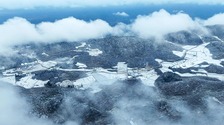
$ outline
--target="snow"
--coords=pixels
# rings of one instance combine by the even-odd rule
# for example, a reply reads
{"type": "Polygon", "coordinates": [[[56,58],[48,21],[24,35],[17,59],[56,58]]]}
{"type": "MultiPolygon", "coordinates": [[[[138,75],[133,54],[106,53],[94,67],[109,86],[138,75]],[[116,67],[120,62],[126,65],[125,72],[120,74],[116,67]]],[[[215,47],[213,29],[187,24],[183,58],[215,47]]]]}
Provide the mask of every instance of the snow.
{"type": "Polygon", "coordinates": [[[53,61],[48,61],[44,62],[40,60],[37,61],[29,63],[23,63],[20,65],[24,67],[20,67],[23,69],[19,69],[25,73],[28,73],[36,71],[49,69],[55,67],[57,64],[57,62],[53,61]]]}
{"type": "Polygon", "coordinates": [[[64,80],[63,82],[56,83],[56,85],[58,85],[62,87],[66,87],[73,86],[74,85],[72,81],[68,80],[64,80]]]}
{"type": "Polygon", "coordinates": [[[42,67],[49,68],[53,67],[57,65],[57,62],[53,61],[49,61],[45,62],[39,61],[39,63],[42,67]]]}
{"type": "MultiPolygon", "coordinates": [[[[63,59],[59,59],[54,61],[48,61],[44,62],[40,60],[35,61],[30,63],[23,63],[20,68],[14,69],[10,69],[3,72],[3,78],[0,78],[0,80],[16,85],[22,86],[26,88],[42,87],[49,81],[44,81],[33,79],[31,72],[42,70],[47,70],[53,68],[58,70],[69,71],[80,71],[87,72],[87,77],[83,78],[73,81],[66,80],[62,82],[57,84],[63,87],[67,87],[73,85],[81,89],[91,89],[93,93],[99,92],[102,85],[111,85],[115,82],[119,80],[123,80],[134,77],[141,80],[144,85],[150,86],[154,86],[155,80],[159,77],[156,72],[152,69],[145,69],[147,68],[140,69],[136,69],[128,68],[126,62],[119,62],[115,67],[116,69],[102,69],[104,68],[87,69],[87,65],[77,61],[76,65],[80,69],[62,69],[54,66],[56,66],[58,62],[66,62],[71,63],[71,59],[70,61],[68,57],[63,59]],[[27,75],[19,81],[15,82],[15,75],[19,71],[21,71],[27,75]],[[112,72],[109,70],[117,70],[117,72],[112,72]]],[[[209,43],[205,43],[197,46],[183,46],[184,51],[171,51],[176,55],[185,59],[175,62],[167,62],[160,59],[155,60],[162,65],[160,69],[162,72],[173,71],[168,68],[171,67],[176,68],[205,67],[210,66],[206,64],[204,65],[198,65],[206,61],[209,64],[214,64],[220,66],[221,61],[224,61],[224,59],[220,60],[216,60],[212,58],[212,54],[210,52],[206,47],[209,43]]],[[[191,70],[195,74],[187,73],[176,73],[182,76],[207,76],[216,78],[222,80],[224,80],[223,74],[209,73],[203,69],[197,71],[191,70]]],[[[88,49],[89,55],[94,56],[99,56],[103,52],[98,49],[88,49]]],[[[83,44],[75,48],[78,48],[76,49],[86,46],[86,43],[81,43],[83,44]]]]}
{"type": "Polygon", "coordinates": [[[183,56],[185,52],[185,49],[183,52],[179,51],[172,51],[173,53],[174,54],[180,57],[184,57],[183,56]]]}
{"type": "Polygon", "coordinates": [[[96,81],[94,77],[93,76],[90,76],[76,80],[73,84],[77,86],[81,86],[85,88],[88,88],[92,83],[96,81]]]}
{"type": "Polygon", "coordinates": [[[139,77],[143,84],[147,85],[148,86],[154,86],[154,84],[155,80],[159,77],[155,71],[153,70],[149,70],[151,71],[141,71],[140,74],[143,75],[139,77]]]}
{"type": "MultiPolygon", "coordinates": [[[[184,46],[182,47],[186,50],[186,54],[184,58],[186,60],[182,60],[175,63],[179,64],[175,66],[176,68],[180,67],[183,68],[187,68],[192,67],[201,63],[206,62],[210,62],[215,60],[212,59],[212,55],[209,50],[205,47],[208,43],[203,44],[198,46],[184,46]]],[[[215,64],[218,62],[214,62],[215,64]]]]}
{"type": "Polygon", "coordinates": [[[169,67],[175,65],[175,63],[170,62],[166,62],[160,59],[155,59],[160,65],[161,63],[162,68],[159,69],[163,72],[173,71],[169,69],[169,67]]]}
{"type": "MultiPolygon", "coordinates": [[[[184,69],[192,67],[206,67],[210,65],[198,65],[204,62],[207,62],[208,64],[212,64],[220,66],[223,66],[220,64],[223,59],[221,60],[217,60],[212,58],[212,54],[210,52],[206,47],[209,43],[205,43],[197,46],[190,46],[188,45],[183,47],[185,50],[181,52],[179,51],[173,51],[174,54],[180,57],[184,57],[184,59],[180,61],[174,62],[167,62],[160,59],[156,59],[156,61],[162,65],[162,68],[159,69],[163,72],[171,71],[173,71],[169,69],[169,67],[178,68],[182,68],[184,69]]],[[[196,72],[201,72],[196,74],[186,73],[176,73],[182,76],[206,76],[216,78],[220,80],[224,80],[223,74],[209,73],[207,71],[203,70],[200,70],[196,72]]]]}
{"type": "Polygon", "coordinates": [[[10,76],[14,76],[16,73],[15,74],[15,69],[11,69],[7,70],[3,72],[2,71],[3,76],[7,76],[6,77],[10,76]]]}
{"type": "Polygon", "coordinates": [[[40,80],[32,79],[33,75],[32,74],[28,74],[27,76],[20,79],[20,81],[18,81],[14,84],[20,86],[21,86],[25,88],[29,88],[40,87],[44,87],[44,85],[49,81],[44,81],[40,80]]]}
{"type": "MultiPolygon", "coordinates": [[[[87,77],[79,79],[75,81],[71,81],[69,82],[65,81],[61,83],[61,86],[65,86],[72,84],[75,86],[79,86],[79,87],[84,89],[91,88],[92,92],[96,92],[100,91],[100,86],[103,85],[110,85],[117,81],[118,80],[124,80],[128,78],[128,77],[137,76],[137,78],[141,80],[143,84],[150,86],[154,86],[154,84],[155,80],[159,77],[155,71],[153,70],[141,69],[135,70],[127,67],[127,64],[124,62],[119,62],[117,66],[116,67],[118,71],[118,72],[111,72],[106,69],[101,68],[91,69],[84,69],[88,67],[84,64],[79,62],[75,65],[82,69],[61,69],[59,70],[70,71],[82,71],[89,72],[87,77]],[[125,72],[120,72],[119,73],[120,70],[124,71],[125,69],[125,72]]],[[[221,61],[222,60],[216,60],[212,58],[212,55],[209,50],[205,47],[209,43],[205,43],[198,46],[182,46],[185,50],[181,52],[182,51],[173,51],[174,54],[180,57],[184,58],[185,59],[180,61],[174,62],[167,62],[160,59],[156,59],[156,61],[160,63],[162,67],[160,69],[162,72],[173,71],[168,68],[170,67],[179,68],[201,67],[205,67],[209,65],[199,65],[200,63],[207,62],[210,64],[220,65],[221,61]]],[[[223,75],[221,74],[209,73],[203,70],[197,71],[198,72],[202,72],[200,73],[193,74],[189,73],[178,73],[179,75],[184,76],[207,76],[217,78],[221,80],[224,80],[223,75]]],[[[46,81],[42,81],[42,82],[36,80],[32,80],[31,75],[30,77],[26,77],[22,79],[24,83],[19,85],[23,86],[27,88],[32,87],[33,87],[37,84],[42,87],[46,81]],[[29,82],[30,83],[26,82],[25,78],[27,78],[31,79],[29,82]]],[[[53,61],[44,62],[38,61],[38,63],[33,66],[31,70],[39,70],[54,67],[57,63],[53,61]]],[[[97,49],[90,49],[89,54],[93,56],[96,56],[101,53],[101,51],[97,49]]],[[[83,42],[82,46],[86,45],[83,42]]],[[[12,71],[7,71],[10,72],[14,72],[12,71]]]]}
{"type": "Polygon", "coordinates": [[[86,52],[88,52],[90,56],[98,56],[103,53],[101,50],[97,49],[90,49],[86,52]]]}
{"type": "Polygon", "coordinates": [[[50,56],[49,55],[43,52],[42,55],[46,56],[50,56]]]}
{"type": "Polygon", "coordinates": [[[79,68],[87,68],[87,66],[85,64],[78,62],[77,61],[76,66],[79,68]]]}
{"type": "MultiPolygon", "coordinates": [[[[127,79],[127,73],[123,73],[111,72],[105,69],[99,68],[93,70],[88,72],[87,75],[89,76],[82,78],[81,78],[75,81],[66,82],[66,84],[62,83],[58,83],[60,86],[65,87],[67,86],[67,83],[69,83],[69,86],[72,82],[74,86],[79,88],[82,89],[89,89],[93,90],[90,92],[95,93],[101,91],[101,86],[107,85],[111,85],[119,80],[123,80],[127,79]]],[[[154,70],[149,70],[151,71],[145,70],[139,70],[138,73],[140,76],[141,77],[137,77],[142,81],[143,84],[150,86],[154,86],[154,83],[158,76],[154,70]]],[[[132,72],[136,72],[137,71],[133,71],[133,69],[129,69],[128,73],[132,72]]]]}
{"type": "Polygon", "coordinates": [[[7,82],[5,83],[10,83],[14,85],[15,85],[15,76],[14,75],[12,76],[7,76],[0,78],[0,81],[7,82]]]}
{"type": "Polygon", "coordinates": [[[199,72],[202,72],[206,74],[206,76],[219,79],[220,80],[224,81],[224,75],[222,74],[213,73],[209,73],[203,69],[200,69],[199,72]]]}
{"type": "Polygon", "coordinates": [[[81,45],[76,47],[76,49],[82,48],[86,46],[86,43],[82,42],[84,43],[81,43],[81,45]]]}
{"type": "Polygon", "coordinates": [[[215,38],[222,42],[224,42],[224,41],[217,36],[214,36],[215,38]]]}
{"type": "Polygon", "coordinates": [[[128,68],[126,63],[124,62],[118,62],[117,67],[117,72],[120,73],[127,73],[128,68]]]}
{"type": "Polygon", "coordinates": [[[92,89],[92,93],[96,93],[102,90],[98,87],[98,84],[95,78],[93,77],[95,76],[91,76],[90,74],[90,76],[76,80],[77,81],[73,82],[74,86],[75,86],[81,89],[86,89],[91,88],[92,89]]]}
{"type": "Polygon", "coordinates": [[[24,63],[20,65],[24,67],[22,67],[17,69],[10,69],[3,72],[3,78],[1,78],[1,80],[12,84],[15,85],[21,86],[25,88],[42,87],[44,87],[44,83],[45,84],[49,81],[44,81],[38,80],[31,78],[34,76],[29,73],[36,71],[49,69],[56,66],[57,62],[53,61],[49,61],[45,62],[39,60],[34,62],[28,63],[24,63]],[[18,71],[22,71],[22,72],[27,75],[19,80],[21,81],[16,81],[15,78],[15,73],[16,75],[18,71]]]}
{"type": "MultiPolygon", "coordinates": [[[[181,55],[179,56],[185,55],[184,59],[180,61],[174,62],[167,62],[157,59],[156,61],[162,64],[163,68],[170,67],[168,66],[175,68],[187,68],[194,67],[201,63],[206,62],[208,62],[210,64],[214,64],[220,66],[221,60],[216,60],[212,58],[212,54],[210,52],[205,46],[209,44],[210,43],[206,43],[198,46],[184,46],[182,47],[186,50],[182,52],[182,55],[181,52],[173,51],[176,55],[181,55]]],[[[164,68],[163,70],[165,70],[164,68]]]]}

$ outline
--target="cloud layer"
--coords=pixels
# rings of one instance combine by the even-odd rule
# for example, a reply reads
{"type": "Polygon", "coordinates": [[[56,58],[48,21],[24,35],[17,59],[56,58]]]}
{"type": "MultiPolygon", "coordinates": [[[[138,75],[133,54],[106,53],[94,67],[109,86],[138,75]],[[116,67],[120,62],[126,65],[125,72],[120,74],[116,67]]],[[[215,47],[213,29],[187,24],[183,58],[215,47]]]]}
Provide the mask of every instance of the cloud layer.
{"type": "Polygon", "coordinates": [[[96,6],[110,6],[136,4],[163,4],[170,3],[185,3],[204,4],[224,4],[224,1],[222,0],[212,0],[214,1],[208,0],[202,0],[198,1],[194,0],[180,0],[182,1],[174,0],[112,0],[114,1],[108,0],[1,0],[0,3],[0,8],[13,9],[19,9],[41,7],[71,7],[96,6]]]}
{"type": "Polygon", "coordinates": [[[205,25],[224,25],[224,13],[221,13],[217,14],[210,18],[205,21],[204,22],[205,25]]]}
{"type": "Polygon", "coordinates": [[[53,22],[43,22],[39,24],[36,25],[29,22],[26,19],[22,18],[17,17],[10,19],[1,25],[0,26],[0,33],[2,36],[0,37],[1,49],[2,52],[7,51],[10,46],[17,45],[32,42],[45,42],[50,43],[48,42],[71,41],[77,41],[89,39],[94,38],[100,38],[106,35],[111,32],[112,32],[112,27],[106,22],[102,20],[96,20],[88,22],[71,17],[60,20],[53,22]]]}
{"type": "Polygon", "coordinates": [[[25,99],[20,96],[19,95],[18,90],[7,84],[9,84],[10,83],[5,83],[1,81],[0,82],[0,101],[1,99],[0,108],[1,112],[0,113],[0,124],[3,125],[27,125],[29,122],[29,125],[54,125],[49,121],[45,120],[41,118],[37,118],[33,116],[35,115],[31,115],[31,108],[28,104],[25,99]]]}
{"type": "Polygon", "coordinates": [[[115,12],[117,13],[113,13],[113,15],[117,16],[128,17],[129,15],[125,12],[115,12]]]}
{"type": "Polygon", "coordinates": [[[141,37],[145,38],[150,37],[154,37],[152,36],[158,37],[162,36],[168,33],[175,32],[183,30],[188,30],[197,27],[197,23],[193,20],[191,18],[189,15],[182,13],[173,14],[173,15],[164,10],[160,10],[160,11],[152,13],[152,14],[145,16],[138,16],[138,17],[132,25],[132,30],[136,33],[141,37]]]}
{"type": "Polygon", "coordinates": [[[9,52],[9,48],[13,46],[32,42],[37,43],[43,42],[48,43],[64,41],[70,42],[98,38],[102,38],[108,35],[122,36],[125,35],[135,35],[144,38],[149,38],[153,37],[161,39],[165,35],[169,33],[184,30],[204,30],[206,25],[224,24],[224,14],[219,14],[215,15],[207,20],[193,19],[188,15],[184,13],[171,14],[164,10],[161,10],[148,15],[141,15],[136,18],[132,24],[126,24],[120,23],[113,27],[111,26],[105,21],[99,19],[92,21],[88,21],[88,22],[71,17],[58,20],[54,22],[43,22],[39,24],[33,24],[23,18],[16,17],[8,20],[2,24],[0,24],[0,35],[1,33],[0,42],[1,46],[0,49],[0,53],[4,53],[9,52]]]}

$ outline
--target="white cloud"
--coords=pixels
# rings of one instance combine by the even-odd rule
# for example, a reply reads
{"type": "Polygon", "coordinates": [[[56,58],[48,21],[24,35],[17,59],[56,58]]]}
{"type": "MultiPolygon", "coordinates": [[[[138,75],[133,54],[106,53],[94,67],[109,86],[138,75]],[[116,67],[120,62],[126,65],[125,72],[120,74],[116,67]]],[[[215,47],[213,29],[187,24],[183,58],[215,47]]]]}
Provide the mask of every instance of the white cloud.
{"type": "Polygon", "coordinates": [[[29,42],[34,40],[38,40],[39,39],[39,35],[36,30],[34,25],[22,18],[12,18],[14,19],[10,19],[6,22],[1,25],[0,26],[0,35],[1,33],[0,42],[1,45],[0,50],[2,52],[7,52],[9,47],[13,45],[29,42]]]}
{"type": "Polygon", "coordinates": [[[205,25],[218,25],[216,24],[224,25],[224,13],[219,13],[221,14],[217,14],[210,18],[209,18],[205,21],[204,22],[205,25]]]}
{"type": "Polygon", "coordinates": [[[44,22],[36,26],[36,29],[39,33],[41,37],[42,41],[52,42],[63,41],[63,40],[68,41],[76,41],[94,38],[101,38],[103,37],[112,31],[112,27],[106,22],[102,20],[98,20],[100,19],[94,21],[88,22],[71,17],[70,18],[66,18],[55,22],[54,23],[44,22]]]}
{"type": "Polygon", "coordinates": [[[99,38],[103,37],[111,32],[112,32],[113,28],[106,22],[102,20],[97,20],[88,22],[71,17],[56,21],[57,22],[43,22],[39,24],[35,25],[36,24],[32,24],[26,20],[25,19],[16,17],[17,18],[10,19],[4,23],[0,25],[0,35],[1,33],[0,42],[1,45],[0,50],[2,52],[7,52],[9,47],[16,45],[32,42],[48,42],[69,41],[76,41],[94,38],[99,38]]]}
{"type": "Polygon", "coordinates": [[[219,14],[212,17],[207,20],[193,19],[188,15],[184,13],[171,14],[164,10],[160,10],[151,14],[137,17],[132,24],[126,25],[128,24],[118,23],[116,26],[112,27],[106,22],[99,19],[92,21],[87,22],[82,20],[77,19],[73,17],[66,18],[53,22],[43,22],[39,24],[33,24],[23,18],[16,17],[11,19],[0,25],[0,35],[1,33],[0,42],[0,53],[8,54],[9,50],[12,46],[17,45],[33,42],[37,43],[42,42],[50,43],[54,42],[67,41],[71,42],[76,41],[98,38],[102,38],[107,35],[124,36],[132,35],[136,35],[143,38],[149,38],[154,37],[160,41],[163,37],[165,35],[172,32],[177,32],[183,30],[190,30],[199,31],[204,34],[207,30],[203,27],[206,25],[224,24],[222,21],[223,19],[223,14],[219,14]]]}
{"type": "Polygon", "coordinates": [[[160,11],[152,13],[152,14],[145,16],[138,16],[137,18],[132,25],[132,31],[144,38],[154,37],[159,38],[168,33],[175,32],[183,30],[187,30],[196,28],[199,24],[194,21],[194,19],[193,21],[189,15],[183,13],[171,14],[164,10],[160,10],[160,11]]]}
{"type": "Polygon", "coordinates": [[[119,5],[138,4],[162,4],[169,3],[167,4],[174,3],[186,3],[205,4],[224,4],[224,1],[222,0],[181,0],[140,0],[99,0],[1,0],[0,3],[0,8],[14,9],[23,8],[45,7],[68,7],[87,6],[102,6],[119,5]]]}
{"type": "Polygon", "coordinates": [[[113,15],[125,17],[126,17],[130,16],[125,12],[115,12],[117,13],[113,13],[113,15]]]}

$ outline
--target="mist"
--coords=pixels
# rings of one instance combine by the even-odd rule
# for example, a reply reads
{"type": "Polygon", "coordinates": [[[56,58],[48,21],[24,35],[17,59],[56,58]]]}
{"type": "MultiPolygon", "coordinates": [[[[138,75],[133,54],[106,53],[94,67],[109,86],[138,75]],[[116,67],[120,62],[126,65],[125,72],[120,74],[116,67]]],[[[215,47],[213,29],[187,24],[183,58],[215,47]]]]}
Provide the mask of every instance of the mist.
{"type": "Polygon", "coordinates": [[[13,86],[8,83],[0,82],[0,101],[1,99],[0,108],[0,124],[3,125],[41,125],[39,124],[46,125],[53,125],[53,123],[45,119],[39,118],[34,115],[36,114],[32,114],[31,108],[30,104],[26,101],[25,97],[20,96],[18,88],[17,88],[13,86]]]}
{"type": "Polygon", "coordinates": [[[22,88],[13,86],[6,83],[1,82],[0,87],[0,97],[1,101],[0,106],[0,124],[5,125],[53,125],[57,124],[62,125],[77,125],[84,124],[88,125],[93,124],[104,124],[127,125],[146,125],[150,124],[165,125],[218,125],[223,123],[224,113],[224,108],[222,103],[217,101],[214,97],[208,97],[202,98],[204,101],[203,105],[198,105],[198,108],[192,108],[186,101],[179,97],[175,97],[167,98],[156,89],[158,88],[146,86],[139,81],[132,82],[128,81],[117,81],[109,85],[100,80],[99,83],[94,84],[102,89],[100,92],[94,93],[88,90],[77,90],[73,88],[68,89],[64,88],[60,89],[44,88],[46,89],[40,88],[39,91],[43,91],[42,94],[34,89],[27,90],[22,88]],[[45,114],[44,111],[46,107],[51,107],[53,102],[58,102],[57,97],[61,97],[58,94],[54,99],[52,103],[47,103],[54,95],[47,97],[43,93],[50,93],[58,91],[63,92],[63,100],[58,108],[53,113],[45,114]],[[30,97],[35,99],[38,103],[27,101],[30,97]],[[37,105],[44,109],[37,110],[32,107],[37,105]],[[46,102],[41,102],[40,97],[45,97],[46,102]],[[29,91],[34,94],[21,94],[26,93],[29,91]],[[202,108],[204,104],[206,107],[202,108]]]}

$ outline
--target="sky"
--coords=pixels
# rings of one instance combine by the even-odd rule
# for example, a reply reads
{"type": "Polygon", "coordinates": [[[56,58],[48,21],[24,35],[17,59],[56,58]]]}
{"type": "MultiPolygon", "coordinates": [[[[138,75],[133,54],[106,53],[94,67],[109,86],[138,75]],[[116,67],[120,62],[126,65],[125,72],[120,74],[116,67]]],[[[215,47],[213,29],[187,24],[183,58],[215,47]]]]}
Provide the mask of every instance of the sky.
{"type": "Polygon", "coordinates": [[[222,0],[0,0],[0,8],[3,9],[27,9],[39,7],[77,7],[96,6],[112,6],[136,4],[174,4],[178,3],[185,4],[204,4],[213,5],[215,4],[220,5],[220,4],[224,5],[224,1],[222,0]]]}

